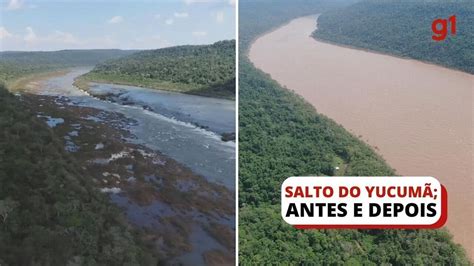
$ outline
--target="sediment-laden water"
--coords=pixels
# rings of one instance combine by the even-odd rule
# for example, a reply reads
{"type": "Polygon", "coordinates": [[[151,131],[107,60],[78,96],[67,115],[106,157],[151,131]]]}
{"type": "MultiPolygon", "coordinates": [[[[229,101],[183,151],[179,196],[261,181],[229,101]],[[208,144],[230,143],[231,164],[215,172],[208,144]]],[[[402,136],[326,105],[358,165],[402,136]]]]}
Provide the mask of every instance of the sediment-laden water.
{"type": "Polygon", "coordinates": [[[456,241],[462,244],[470,255],[474,257],[473,190],[473,148],[474,144],[473,129],[474,104],[473,100],[474,76],[469,74],[413,60],[405,59],[338,46],[317,41],[309,36],[316,28],[316,16],[295,19],[288,24],[258,38],[251,47],[249,56],[254,65],[264,71],[281,84],[301,95],[319,111],[341,124],[355,135],[360,137],[369,144],[376,147],[391,166],[401,175],[435,176],[447,187],[449,198],[448,228],[456,241]]]}

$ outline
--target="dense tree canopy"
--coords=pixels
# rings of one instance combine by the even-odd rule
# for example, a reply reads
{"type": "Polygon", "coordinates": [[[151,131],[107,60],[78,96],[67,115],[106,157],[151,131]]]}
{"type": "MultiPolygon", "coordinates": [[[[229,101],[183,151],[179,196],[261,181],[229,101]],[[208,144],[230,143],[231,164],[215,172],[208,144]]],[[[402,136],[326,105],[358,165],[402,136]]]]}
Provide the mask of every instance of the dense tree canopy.
{"type": "Polygon", "coordinates": [[[472,1],[441,1],[404,0],[400,1],[363,1],[347,7],[323,13],[319,18],[318,29],[313,35],[319,39],[339,44],[347,45],[429,62],[464,71],[474,74],[474,5],[472,1]],[[456,24],[457,28],[455,36],[449,36],[443,41],[436,42],[432,40],[432,34],[431,25],[434,20],[439,18],[448,19],[451,15],[456,15],[456,24]]]}
{"type": "Polygon", "coordinates": [[[173,90],[209,96],[233,98],[235,95],[235,41],[231,40],[227,41],[220,41],[210,45],[188,45],[152,50],[142,51],[126,57],[108,61],[102,64],[97,65],[94,70],[82,77],[82,79],[88,80],[118,83],[149,87],[158,89],[173,90]]]}
{"type": "Polygon", "coordinates": [[[42,52],[0,52],[0,81],[9,81],[28,74],[49,71],[68,67],[81,66],[92,66],[109,59],[116,58],[136,52],[132,50],[125,51],[123,50],[60,50],[62,51],[42,52]]]}
{"type": "Polygon", "coordinates": [[[288,176],[302,175],[393,175],[394,171],[368,146],[334,122],[317,112],[299,96],[282,87],[265,74],[253,67],[246,56],[250,42],[260,35],[297,17],[325,12],[342,2],[336,1],[240,1],[240,32],[239,91],[239,225],[239,260],[242,265],[290,265],[294,264],[323,265],[450,265],[469,265],[462,249],[451,241],[451,237],[446,230],[298,230],[285,223],[280,216],[280,185],[288,176]],[[341,169],[336,171],[335,166],[341,169]]]}
{"type": "Polygon", "coordinates": [[[64,149],[63,142],[21,102],[0,85],[0,265],[134,265],[150,263],[155,260],[130,229],[120,211],[109,203],[107,197],[99,192],[90,179],[64,149]]]}

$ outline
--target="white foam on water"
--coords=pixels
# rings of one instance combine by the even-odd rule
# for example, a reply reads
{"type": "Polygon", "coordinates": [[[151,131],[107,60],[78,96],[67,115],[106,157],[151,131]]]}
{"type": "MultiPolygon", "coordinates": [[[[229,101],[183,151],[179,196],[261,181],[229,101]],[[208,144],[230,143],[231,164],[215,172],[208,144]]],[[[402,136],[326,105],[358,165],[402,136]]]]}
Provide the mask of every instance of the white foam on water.
{"type": "Polygon", "coordinates": [[[117,194],[121,192],[121,189],[117,187],[113,187],[109,188],[107,187],[105,188],[101,188],[100,191],[104,193],[108,193],[117,194]]]}

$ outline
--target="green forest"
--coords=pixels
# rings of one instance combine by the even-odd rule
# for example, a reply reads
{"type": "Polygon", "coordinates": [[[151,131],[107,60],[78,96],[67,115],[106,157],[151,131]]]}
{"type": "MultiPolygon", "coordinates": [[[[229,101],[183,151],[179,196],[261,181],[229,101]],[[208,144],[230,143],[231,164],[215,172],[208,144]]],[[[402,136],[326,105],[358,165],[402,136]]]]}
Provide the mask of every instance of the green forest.
{"type": "Polygon", "coordinates": [[[63,143],[44,122],[39,120],[24,103],[7,91],[4,85],[0,85],[0,238],[0,265],[145,265],[156,260],[147,247],[142,243],[137,234],[130,229],[120,210],[109,203],[107,196],[99,192],[88,177],[69,154],[65,151],[63,143]]]}
{"type": "Polygon", "coordinates": [[[300,97],[294,93],[280,86],[267,75],[254,67],[246,56],[250,44],[257,37],[297,17],[313,14],[328,12],[337,7],[342,7],[351,2],[343,1],[249,1],[241,0],[239,8],[240,24],[239,103],[239,260],[242,265],[290,265],[294,264],[317,265],[470,265],[461,247],[452,242],[450,234],[444,230],[298,230],[285,223],[280,215],[280,185],[287,177],[301,175],[395,175],[394,170],[371,148],[330,119],[320,114],[300,97]],[[339,171],[335,171],[335,166],[341,166],[339,171]]]}
{"type": "Polygon", "coordinates": [[[140,238],[139,234],[131,229],[120,210],[109,203],[107,196],[97,190],[91,180],[74,159],[65,150],[64,144],[43,121],[39,119],[26,103],[11,94],[5,84],[33,73],[55,70],[65,67],[94,64],[100,61],[131,53],[115,50],[103,50],[99,51],[15,52],[0,53],[0,212],[0,265],[148,265],[157,261],[156,257],[140,238]]]}
{"type": "Polygon", "coordinates": [[[397,56],[411,58],[461,70],[470,73],[474,73],[474,5],[472,1],[441,1],[404,0],[400,1],[363,1],[347,7],[323,13],[318,19],[318,29],[312,34],[317,39],[333,43],[352,46],[358,48],[372,50],[397,56]],[[449,36],[443,41],[436,42],[432,40],[432,34],[431,25],[434,20],[440,18],[446,19],[456,14],[456,35],[449,36]]]}
{"type": "Polygon", "coordinates": [[[132,55],[103,63],[98,65],[90,72],[80,78],[80,80],[87,81],[109,82],[121,84],[141,86],[159,89],[177,91],[206,96],[228,98],[235,98],[235,40],[217,42],[211,45],[189,45],[137,52],[132,55]]]}
{"type": "Polygon", "coordinates": [[[136,51],[130,50],[60,50],[62,51],[40,52],[0,52],[0,81],[7,82],[11,81],[29,74],[51,71],[69,67],[84,66],[93,66],[101,62],[111,59],[116,58],[134,53],[136,51]]]}

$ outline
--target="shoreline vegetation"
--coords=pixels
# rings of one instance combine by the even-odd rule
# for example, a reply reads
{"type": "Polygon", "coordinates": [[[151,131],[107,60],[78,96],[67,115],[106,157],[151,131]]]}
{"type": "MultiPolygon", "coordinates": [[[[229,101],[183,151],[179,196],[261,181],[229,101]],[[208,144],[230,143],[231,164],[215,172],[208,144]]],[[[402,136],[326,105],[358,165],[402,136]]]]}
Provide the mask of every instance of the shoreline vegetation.
{"type": "Polygon", "coordinates": [[[88,90],[88,82],[107,83],[144,87],[154,89],[178,92],[202,96],[235,100],[235,40],[220,41],[210,45],[189,45],[142,51],[114,60],[110,60],[98,65],[91,71],[76,79],[75,85],[84,90],[88,90]]]}
{"type": "Polygon", "coordinates": [[[312,37],[319,41],[344,47],[407,59],[420,61],[428,64],[432,64],[459,71],[474,74],[474,28],[470,25],[474,24],[474,8],[469,1],[461,1],[445,3],[435,1],[428,4],[420,0],[414,1],[403,0],[395,3],[368,1],[362,1],[347,7],[330,11],[320,15],[318,19],[318,29],[313,32],[312,37]],[[458,31],[455,36],[448,35],[445,41],[436,42],[431,39],[431,23],[435,18],[446,17],[456,13],[458,31]]]}
{"type": "Polygon", "coordinates": [[[6,88],[12,92],[20,90],[31,81],[36,81],[64,74],[72,67],[77,67],[92,66],[103,61],[131,54],[136,51],[134,50],[99,49],[93,50],[66,50],[42,52],[43,51],[10,51],[0,52],[0,84],[4,84],[6,88]]]}
{"type": "MultiPolygon", "coordinates": [[[[118,85],[133,86],[172,92],[188,94],[206,97],[215,98],[219,98],[229,100],[235,100],[235,95],[230,95],[226,92],[219,91],[219,87],[211,88],[199,89],[197,90],[185,84],[177,84],[164,82],[162,83],[154,83],[144,84],[144,82],[140,82],[124,81],[120,80],[120,77],[112,78],[114,77],[103,78],[99,77],[94,77],[95,75],[89,72],[75,79],[73,85],[85,91],[89,91],[91,82],[94,83],[113,84],[118,85]]],[[[233,80],[232,83],[236,83],[233,80]]]]}
{"type": "MultiPolygon", "coordinates": [[[[25,92],[15,97],[11,92],[18,92],[29,83],[37,84],[39,80],[61,75],[69,72],[64,68],[93,65],[98,62],[88,62],[84,64],[74,62],[58,64],[54,57],[43,57],[48,63],[18,62],[22,59],[11,57],[7,60],[0,56],[0,69],[6,70],[8,74],[0,77],[0,128],[5,129],[0,132],[0,203],[0,264],[11,265],[49,264],[58,265],[150,265],[176,263],[174,259],[192,250],[193,225],[181,222],[194,218],[180,212],[169,214],[158,221],[164,225],[156,230],[143,230],[131,224],[122,208],[113,203],[106,193],[113,193],[117,197],[128,197],[130,206],[139,206],[147,216],[146,209],[159,204],[164,208],[188,210],[192,208],[209,216],[210,224],[201,223],[195,224],[226,248],[208,250],[202,256],[204,261],[209,264],[234,262],[234,236],[232,226],[219,223],[226,217],[233,215],[235,198],[232,192],[221,185],[211,183],[169,158],[139,145],[123,143],[123,139],[128,137],[127,132],[113,127],[125,123],[133,123],[114,113],[101,112],[96,109],[70,106],[66,98],[36,95],[25,92]],[[121,156],[103,166],[95,157],[114,158],[124,150],[133,157],[121,156]],[[157,172],[157,168],[166,178],[149,183],[147,178],[157,172]],[[190,189],[198,188],[206,194],[183,191],[183,184],[189,184],[190,189]],[[129,164],[133,166],[134,180],[125,178],[130,174],[129,164]],[[101,118],[111,121],[111,126],[100,122],[101,118]]],[[[34,91],[35,86],[25,89],[34,91]]]]}
{"type": "MultiPolygon", "coordinates": [[[[113,93],[107,94],[95,95],[89,90],[90,86],[89,82],[79,78],[74,80],[73,86],[77,87],[80,90],[84,91],[88,93],[92,96],[98,98],[102,100],[107,101],[118,103],[116,98],[118,95],[113,93]]],[[[219,135],[221,140],[225,142],[229,142],[230,141],[235,142],[235,132],[224,132],[220,133],[214,132],[219,135]]],[[[190,123],[200,129],[209,130],[209,127],[200,124],[196,122],[192,122],[190,123]]],[[[153,108],[147,105],[141,105],[146,110],[153,111],[153,108]]],[[[137,105],[133,102],[123,102],[119,104],[128,105],[137,105]]],[[[129,85],[128,84],[109,83],[108,81],[104,81],[104,84],[129,85]]],[[[131,85],[129,86],[134,86],[141,87],[136,85],[131,85]]],[[[92,81],[96,83],[101,83],[96,81],[92,81]]],[[[175,92],[178,93],[184,93],[182,92],[175,92]]],[[[143,88],[148,88],[147,86],[143,88]]],[[[215,97],[210,97],[213,98],[215,97]]]]}
{"type": "MultiPolygon", "coordinates": [[[[73,86],[77,87],[77,88],[90,94],[94,97],[107,101],[116,102],[114,98],[118,95],[115,94],[95,95],[90,92],[90,83],[84,79],[80,77],[74,80],[73,86]]],[[[218,133],[222,141],[227,142],[231,141],[235,143],[235,132],[224,132],[222,133],[218,133]]],[[[123,84],[115,82],[103,81],[104,84],[110,84],[123,85],[141,87],[136,84],[123,84]]],[[[197,127],[202,129],[209,130],[209,128],[198,123],[194,122],[192,124],[197,127]]],[[[152,108],[144,104],[143,108],[148,110],[152,110],[152,108]]],[[[90,82],[99,83],[103,83],[99,81],[95,80],[90,82]]],[[[131,104],[134,105],[134,103],[121,103],[125,105],[131,104]]],[[[216,98],[215,96],[205,96],[203,97],[207,97],[216,98]]],[[[172,91],[178,93],[183,93],[185,92],[172,91]]],[[[150,87],[142,86],[145,88],[149,88],[150,87]]],[[[202,96],[204,95],[200,95],[198,96],[202,96]]]]}
{"type": "Polygon", "coordinates": [[[60,70],[71,67],[86,66],[92,66],[104,61],[132,54],[136,52],[135,50],[100,49],[99,49],[94,50],[65,50],[46,52],[35,51],[29,52],[10,51],[0,52],[0,81],[7,83],[30,74],[60,70]]]}
{"type": "MultiPolygon", "coordinates": [[[[441,67],[464,74],[474,75],[474,23],[474,7],[471,2],[462,0],[453,2],[433,1],[428,3],[420,0],[412,1],[403,0],[395,2],[361,1],[350,6],[328,12],[318,17],[318,27],[310,36],[318,41],[342,47],[409,60],[413,60],[426,64],[441,67]],[[431,22],[440,18],[445,19],[455,14],[457,31],[455,36],[450,31],[450,22],[446,26],[447,32],[446,39],[438,42],[432,40],[431,22]]],[[[462,243],[467,257],[472,261],[473,257],[471,243],[463,232],[463,220],[457,211],[455,215],[459,218],[451,228],[458,243],[462,243]]],[[[458,183],[462,184],[467,182],[460,178],[465,174],[456,175],[456,171],[449,171],[458,183]]],[[[458,206],[460,202],[456,201],[451,201],[452,206],[458,206]]]]}
{"type": "Polygon", "coordinates": [[[288,22],[295,18],[325,12],[342,6],[332,1],[311,2],[307,1],[296,1],[254,2],[242,0],[240,7],[240,48],[239,73],[240,77],[239,150],[240,157],[239,196],[240,219],[239,224],[239,256],[241,264],[275,264],[282,263],[335,264],[344,263],[358,265],[369,265],[392,264],[398,265],[415,264],[447,264],[470,265],[462,247],[452,242],[452,237],[445,229],[437,230],[296,230],[281,220],[279,201],[279,186],[286,177],[298,175],[394,175],[395,171],[372,148],[330,119],[319,113],[300,96],[271,79],[269,75],[254,67],[247,56],[251,43],[263,34],[288,22]]]}
{"type": "MultiPolygon", "coordinates": [[[[393,53],[387,52],[382,51],[372,50],[368,48],[364,48],[348,44],[343,44],[333,41],[325,39],[319,38],[320,37],[315,35],[313,36],[312,36],[315,40],[319,42],[336,46],[343,48],[351,49],[369,53],[393,57],[406,60],[411,60],[415,62],[420,62],[425,64],[448,69],[453,71],[457,71],[463,73],[473,74],[462,69],[456,68],[426,60],[427,59],[415,59],[409,56],[405,55],[398,55],[393,53]]],[[[317,30],[313,33],[316,34],[317,30]]]]}
{"type": "MultiPolygon", "coordinates": [[[[64,68],[83,65],[74,59],[79,58],[63,51],[56,52],[4,52],[0,53],[0,121],[1,134],[0,143],[0,198],[0,209],[3,218],[0,223],[0,264],[11,265],[50,264],[58,265],[73,264],[135,264],[148,263],[159,260],[137,230],[131,228],[120,209],[110,203],[108,197],[99,191],[75,158],[67,152],[64,142],[32,109],[31,102],[25,101],[25,96],[15,97],[12,93],[35,88],[26,88],[27,84],[62,75],[69,71],[64,68]],[[71,59],[68,63],[62,61],[64,57],[71,59]]],[[[86,66],[101,57],[94,50],[89,58],[96,58],[85,62],[86,66]]],[[[88,52],[77,51],[81,58],[88,52]]],[[[111,55],[106,51],[105,58],[111,55]]]]}
{"type": "Polygon", "coordinates": [[[0,223],[0,264],[13,265],[46,264],[63,265],[68,263],[83,264],[118,264],[129,263],[134,264],[149,263],[158,259],[137,232],[129,226],[119,208],[110,204],[106,196],[98,190],[96,186],[73,156],[67,153],[62,140],[37,116],[28,103],[12,95],[2,83],[0,87],[0,127],[4,129],[1,133],[0,150],[2,157],[0,164],[0,208],[3,218],[0,223]]]}

